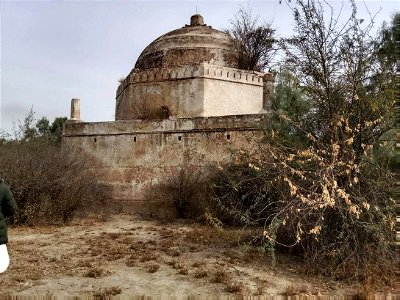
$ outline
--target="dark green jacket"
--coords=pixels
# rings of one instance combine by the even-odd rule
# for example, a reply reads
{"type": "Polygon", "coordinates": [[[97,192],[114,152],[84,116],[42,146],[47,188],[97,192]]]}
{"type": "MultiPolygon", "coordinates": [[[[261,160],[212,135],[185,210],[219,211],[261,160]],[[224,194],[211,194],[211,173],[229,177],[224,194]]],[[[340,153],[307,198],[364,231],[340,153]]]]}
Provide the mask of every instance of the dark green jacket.
{"type": "Polygon", "coordinates": [[[0,244],[6,244],[8,241],[7,228],[7,224],[5,218],[14,215],[15,212],[17,207],[10,189],[0,178],[0,244]]]}

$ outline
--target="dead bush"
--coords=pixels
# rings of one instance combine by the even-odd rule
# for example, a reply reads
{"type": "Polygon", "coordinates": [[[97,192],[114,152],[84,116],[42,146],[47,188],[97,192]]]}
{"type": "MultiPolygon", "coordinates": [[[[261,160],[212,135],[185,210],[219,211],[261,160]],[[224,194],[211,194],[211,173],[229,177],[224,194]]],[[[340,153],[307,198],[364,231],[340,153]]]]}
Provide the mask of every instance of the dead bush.
{"type": "Polygon", "coordinates": [[[230,277],[229,277],[228,273],[224,270],[218,270],[213,274],[212,281],[212,282],[217,283],[223,283],[227,282],[230,277]]]}
{"type": "Polygon", "coordinates": [[[280,199],[281,195],[274,186],[273,180],[276,175],[274,171],[266,172],[260,172],[260,168],[251,163],[247,156],[243,156],[239,153],[232,163],[227,165],[223,168],[213,170],[210,180],[212,183],[212,193],[217,209],[212,210],[215,218],[227,225],[239,226],[246,225],[263,225],[266,218],[276,211],[277,204],[280,199]]]}
{"type": "Polygon", "coordinates": [[[146,210],[148,216],[155,218],[163,222],[169,222],[179,218],[196,219],[203,217],[207,206],[206,179],[205,175],[192,166],[188,166],[180,169],[163,181],[148,188],[145,194],[146,210]]]}
{"type": "Polygon", "coordinates": [[[109,296],[114,296],[120,294],[121,294],[122,291],[121,288],[114,286],[112,287],[103,288],[98,291],[93,293],[93,296],[97,298],[98,297],[101,299],[108,299],[109,296]]]}
{"type": "Polygon", "coordinates": [[[150,273],[154,273],[158,271],[160,267],[160,265],[154,262],[151,262],[146,265],[146,270],[150,273]]]}
{"type": "Polygon", "coordinates": [[[90,269],[84,274],[85,277],[96,278],[102,277],[107,275],[111,273],[110,272],[101,268],[95,267],[94,267],[90,269]]]}
{"type": "Polygon", "coordinates": [[[178,274],[183,275],[188,275],[189,271],[187,268],[183,267],[184,268],[180,268],[178,272],[178,274]]]}
{"type": "Polygon", "coordinates": [[[234,281],[230,282],[228,282],[225,289],[226,289],[227,292],[232,293],[242,293],[244,288],[242,284],[234,281]]]}
{"type": "Polygon", "coordinates": [[[313,291],[309,286],[296,284],[297,285],[292,284],[290,285],[288,285],[284,291],[283,290],[282,295],[287,296],[307,295],[312,295],[317,294],[317,291],[313,291]]]}
{"type": "Polygon", "coordinates": [[[255,295],[259,295],[257,296],[263,295],[266,291],[268,287],[268,281],[264,280],[260,280],[257,284],[256,286],[256,290],[255,295]]]}
{"type": "Polygon", "coordinates": [[[195,271],[193,276],[196,278],[204,278],[208,276],[208,272],[210,272],[206,269],[198,269],[195,271]]]}
{"type": "Polygon", "coordinates": [[[33,224],[53,222],[68,222],[78,213],[85,213],[95,206],[98,208],[106,197],[108,192],[106,188],[97,182],[95,174],[90,167],[94,164],[89,158],[62,150],[60,146],[46,139],[36,138],[31,140],[11,141],[0,145],[0,170],[5,181],[10,185],[18,206],[17,214],[13,219],[13,223],[22,223],[33,224]]]}

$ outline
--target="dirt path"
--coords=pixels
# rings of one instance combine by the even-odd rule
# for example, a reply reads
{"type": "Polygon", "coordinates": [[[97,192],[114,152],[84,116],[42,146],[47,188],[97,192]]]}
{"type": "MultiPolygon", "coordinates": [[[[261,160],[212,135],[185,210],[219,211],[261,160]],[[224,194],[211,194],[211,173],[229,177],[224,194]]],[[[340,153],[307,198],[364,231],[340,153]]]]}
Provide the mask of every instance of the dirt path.
{"type": "Polygon", "coordinates": [[[69,226],[25,227],[11,228],[9,232],[10,237],[9,248],[11,263],[6,273],[0,275],[0,295],[37,295],[60,296],[101,295],[190,296],[208,296],[240,294],[248,295],[306,293],[312,294],[355,293],[353,288],[301,275],[302,265],[284,256],[278,256],[278,268],[273,268],[270,258],[255,248],[237,241],[250,239],[249,233],[241,230],[219,231],[199,225],[178,223],[170,225],[159,225],[155,222],[145,221],[131,215],[119,214],[111,216],[106,222],[95,219],[86,219],[69,226]]]}

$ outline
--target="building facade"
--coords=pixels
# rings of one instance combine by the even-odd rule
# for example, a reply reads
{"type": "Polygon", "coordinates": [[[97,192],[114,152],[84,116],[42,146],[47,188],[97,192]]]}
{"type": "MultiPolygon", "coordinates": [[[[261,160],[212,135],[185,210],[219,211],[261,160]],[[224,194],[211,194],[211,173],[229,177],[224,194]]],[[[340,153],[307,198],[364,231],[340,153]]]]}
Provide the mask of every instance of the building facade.
{"type": "Polygon", "coordinates": [[[144,49],[137,61],[134,68],[121,83],[116,92],[116,120],[112,122],[85,123],[79,120],[79,101],[73,99],[71,110],[71,121],[65,125],[63,137],[63,147],[69,151],[79,150],[95,161],[94,167],[100,181],[112,187],[114,198],[132,201],[142,199],[146,189],[153,184],[160,182],[181,168],[200,167],[212,164],[223,164],[229,162],[234,152],[240,149],[248,150],[255,146],[262,135],[262,123],[265,122],[273,91],[273,78],[272,74],[237,69],[237,57],[232,42],[227,34],[204,24],[203,19],[200,15],[193,15],[190,24],[161,36],[144,49]]]}

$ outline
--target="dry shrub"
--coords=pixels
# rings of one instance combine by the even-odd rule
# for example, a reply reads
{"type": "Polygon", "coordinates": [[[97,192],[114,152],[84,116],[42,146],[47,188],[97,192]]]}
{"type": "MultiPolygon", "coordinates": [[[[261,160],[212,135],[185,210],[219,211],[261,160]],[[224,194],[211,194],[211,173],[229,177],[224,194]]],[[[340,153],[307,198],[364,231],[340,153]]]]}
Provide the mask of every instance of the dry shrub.
{"type": "Polygon", "coordinates": [[[150,273],[154,273],[158,271],[160,267],[160,265],[154,262],[151,262],[146,265],[146,270],[150,273]]]}
{"type": "Polygon", "coordinates": [[[255,295],[263,295],[266,291],[268,288],[268,281],[264,280],[260,280],[257,284],[256,286],[256,290],[255,295]]]}
{"type": "Polygon", "coordinates": [[[172,260],[167,263],[167,264],[171,266],[172,268],[176,269],[180,269],[184,268],[184,263],[181,261],[176,260],[172,260]]]}
{"type": "Polygon", "coordinates": [[[191,219],[197,219],[203,217],[206,207],[207,195],[205,185],[205,175],[203,174],[193,166],[186,166],[172,174],[165,180],[148,188],[145,194],[146,209],[147,213],[150,217],[155,218],[163,222],[170,222],[176,219],[182,218],[191,219]]]}
{"type": "Polygon", "coordinates": [[[230,277],[229,277],[228,273],[224,270],[218,270],[213,274],[212,281],[212,282],[217,283],[223,283],[227,282],[230,277]]]}
{"type": "Polygon", "coordinates": [[[150,252],[145,252],[141,257],[140,255],[140,260],[141,262],[145,262],[153,260],[157,261],[156,260],[158,259],[158,255],[154,253],[150,252]]]}
{"type": "Polygon", "coordinates": [[[207,226],[199,226],[186,233],[184,238],[185,242],[189,243],[189,246],[194,246],[193,251],[199,250],[195,245],[202,245],[207,246],[212,245],[215,247],[231,247],[236,246],[239,244],[247,244],[251,241],[250,234],[254,235],[255,233],[250,229],[245,230],[236,228],[218,229],[207,226]]]}
{"type": "Polygon", "coordinates": [[[313,290],[308,286],[306,285],[292,284],[287,286],[286,287],[285,289],[282,293],[282,295],[287,296],[308,295],[313,295],[318,293],[318,291],[313,290]]]}
{"type": "Polygon", "coordinates": [[[208,276],[208,270],[206,269],[198,269],[195,271],[193,276],[196,278],[204,278],[208,276]]]}
{"type": "Polygon", "coordinates": [[[266,217],[273,213],[281,196],[274,187],[272,181],[276,175],[274,172],[267,173],[263,172],[259,172],[259,168],[252,164],[247,155],[243,156],[239,153],[232,164],[227,164],[224,168],[213,170],[211,179],[212,187],[213,200],[216,204],[218,209],[213,211],[214,216],[224,224],[236,226],[251,225],[263,225],[266,217]]]}
{"type": "Polygon", "coordinates": [[[137,265],[137,263],[136,258],[134,258],[130,257],[125,263],[125,265],[129,267],[133,267],[137,265]]]}
{"type": "Polygon", "coordinates": [[[199,268],[206,265],[206,262],[203,260],[199,261],[195,261],[192,265],[192,267],[197,268],[199,268]]]}
{"type": "Polygon", "coordinates": [[[288,249],[293,253],[301,255],[305,260],[308,273],[326,275],[338,280],[349,279],[367,282],[371,285],[380,286],[388,284],[393,280],[394,262],[394,203],[390,196],[390,191],[393,178],[384,169],[382,165],[378,166],[373,162],[371,157],[365,156],[358,164],[356,172],[350,163],[351,159],[342,152],[343,157],[330,158],[337,154],[326,149],[311,148],[304,150],[272,148],[271,144],[259,147],[265,152],[251,158],[246,155],[235,161],[235,166],[230,165],[223,171],[219,171],[215,188],[215,199],[230,218],[222,216],[221,220],[231,224],[264,224],[265,228],[258,241],[271,254],[276,250],[288,249]],[[271,162],[270,158],[275,156],[275,160],[271,162]],[[325,151],[323,155],[317,151],[325,151]]]}
{"type": "Polygon", "coordinates": [[[242,284],[234,281],[232,281],[227,283],[225,290],[230,293],[242,293],[244,288],[242,284]]]}
{"type": "Polygon", "coordinates": [[[6,182],[10,185],[18,206],[18,211],[12,222],[34,224],[52,222],[69,222],[78,212],[83,213],[94,207],[98,207],[107,196],[108,190],[97,182],[94,172],[88,168],[94,164],[89,158],[66,151],[62,151],[60,146],[45,139],[36,138],[31,140],[13,141],[0,145],[0,170],[6,182]]]}
{"type": "Polygon", "coordinates": [[[178,272],[178,274],[183,275],[188,275],[189,271],[187,268],[183,267],[184,268],[180,268],[178,272]]]}
{"type": "Polygon", "coordinates": [[[94,267],[90,269],[84,274],[85,277],[96,278],[102,277],[110,274],[110,272],[101,268],[97,267],[94,267]]]}
{"type": "Polygon", "coordinates": [[[113,296],[121,294],[122,291],[121,288],[113,286],[114,287],[111,287],[103,288],[98,291],[93,293],[93,296],[97,298],[98,296],[100,299],[105,298],[110,299],[107,297],[112,296],[113,296]]]}

